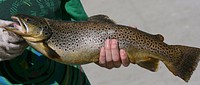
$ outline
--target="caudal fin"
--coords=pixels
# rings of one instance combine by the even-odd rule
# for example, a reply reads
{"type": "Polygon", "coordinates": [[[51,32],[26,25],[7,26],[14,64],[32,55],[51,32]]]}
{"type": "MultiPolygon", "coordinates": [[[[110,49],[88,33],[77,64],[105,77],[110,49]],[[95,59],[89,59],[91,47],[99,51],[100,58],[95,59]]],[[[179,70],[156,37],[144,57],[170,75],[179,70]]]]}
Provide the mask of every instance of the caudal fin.
{"type": "Polygon", "coordinates": [[[200,59],[200,49],[198,48],[191,47],[178,45],[170,45],[173,47],[178,48],[181,52],[179,56],[178,55],[179,59],[174,58],[178,61],[170,63],[168,62],[164,62],[170,71],[175,75],[181,78],[185,81],[188,82],[193,72],[196,68],[200,59]]]}

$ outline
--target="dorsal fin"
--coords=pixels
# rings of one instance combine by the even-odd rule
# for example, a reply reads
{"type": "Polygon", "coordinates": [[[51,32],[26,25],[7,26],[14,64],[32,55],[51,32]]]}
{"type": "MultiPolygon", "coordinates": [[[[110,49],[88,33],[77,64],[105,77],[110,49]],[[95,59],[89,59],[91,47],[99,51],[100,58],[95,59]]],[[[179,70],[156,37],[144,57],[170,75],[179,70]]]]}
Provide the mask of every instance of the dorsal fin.
{"type": "Polygon", "coordinates": [[[88,21],[92,21],[104,23],[111,23],[115,24],[116,23],[112,20],[106,15],[95,15],[90,17],[89,16],[88,21]]]}
{"type": "Polygon", "coordinates": [[[155,39],[157,39],[161,41],[164,41],[164,37],[160,34],[153,35],[157,38],[155,39]]]}

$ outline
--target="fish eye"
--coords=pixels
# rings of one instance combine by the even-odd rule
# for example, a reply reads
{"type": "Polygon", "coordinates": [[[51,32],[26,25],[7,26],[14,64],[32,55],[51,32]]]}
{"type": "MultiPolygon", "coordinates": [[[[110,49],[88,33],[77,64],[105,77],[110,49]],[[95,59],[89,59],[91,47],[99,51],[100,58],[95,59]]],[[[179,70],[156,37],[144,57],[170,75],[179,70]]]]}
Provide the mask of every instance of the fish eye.
{"type": "Polygon", "coordinates": [[[45,32],[44,35],[46,36],[50,33],[45,32]]]}
{"type": "Polygon", "coordinates": [[[43,27],[46,29],[49,27],[45,26],[43,27]]]}
{"type": "Polygon", "coordinates": [[[31,20],[28,18],[23,19],[28,22],[31,20]]]}

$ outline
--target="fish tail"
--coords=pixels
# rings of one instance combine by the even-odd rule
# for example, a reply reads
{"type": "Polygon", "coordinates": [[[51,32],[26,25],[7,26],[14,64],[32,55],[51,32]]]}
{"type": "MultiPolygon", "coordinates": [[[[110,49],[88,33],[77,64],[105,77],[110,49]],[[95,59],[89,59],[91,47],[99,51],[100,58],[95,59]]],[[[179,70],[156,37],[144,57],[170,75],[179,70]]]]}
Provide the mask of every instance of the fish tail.
{"type": "Polygon", "coordinates": [[[185,81],[188,82],[190,78],[193,73],[193,72],[196,68],[200,59],[200,49],[198,48],[191,47],[179,45],[169,45],[171,46],[179,50],[180,51],[176,51],[180,53],[174,53],[178,56],[172,56],[174,60],[170,63],[171,62],[164,62],[170,71],[175,75],[181,78],[185,81]]]}

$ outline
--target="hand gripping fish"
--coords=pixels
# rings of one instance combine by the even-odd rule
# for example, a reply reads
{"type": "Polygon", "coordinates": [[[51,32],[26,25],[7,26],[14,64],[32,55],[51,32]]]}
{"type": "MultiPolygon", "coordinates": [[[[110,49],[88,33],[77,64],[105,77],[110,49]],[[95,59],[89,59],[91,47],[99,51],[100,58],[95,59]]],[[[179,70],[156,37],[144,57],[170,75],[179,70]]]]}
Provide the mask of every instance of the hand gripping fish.
{"type": "Polygon", "coordinates": [[[136,64],[142,67],[151,71],[156,71],[158,67],[159,61],[162,61],[166,66],[174,75],[179,77],[188,82],[199,61],[200,57],[200,49],[198,48],[186,46],[178,45],[169,45],[163,42],[164,38],[161,34],[154,35],[141,31],[136,28],[121,25],[117,24],[105,15],[97,15],[89,17],[87,21],[72,22],[70,21],[53,20],[45,18],[38,17],[21,14],[16,15],[11,18],[17,23],[13,23],[11,27],[3,27],[17,34],[22,36],[27,42],[31,46],[40,52],[47,57],[58,62],[66,64],[85,64],[93,62],[97,62],[99,58],[99,49],[103,46],[105,39],[118,39],[119,43],[119,47],[126,50],[129,59],[131,63],[136,64]]]}

